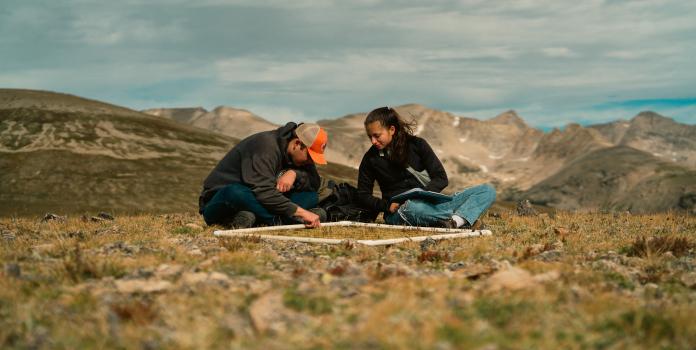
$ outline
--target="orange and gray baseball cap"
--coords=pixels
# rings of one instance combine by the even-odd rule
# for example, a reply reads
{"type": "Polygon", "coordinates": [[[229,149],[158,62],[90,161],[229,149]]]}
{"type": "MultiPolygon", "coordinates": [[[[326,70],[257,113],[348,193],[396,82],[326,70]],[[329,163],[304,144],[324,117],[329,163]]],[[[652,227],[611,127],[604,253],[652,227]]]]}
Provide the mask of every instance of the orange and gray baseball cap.
{"type": "Polygon", "coordinates": [[[296,129],[296,134],[301,142],[308,147],[308,152],[314,163],[319,164],[327,164],[324,154],[328,139],[328,136],[325,130],[318,125],[313,123],[301,123],[296,129]]]}

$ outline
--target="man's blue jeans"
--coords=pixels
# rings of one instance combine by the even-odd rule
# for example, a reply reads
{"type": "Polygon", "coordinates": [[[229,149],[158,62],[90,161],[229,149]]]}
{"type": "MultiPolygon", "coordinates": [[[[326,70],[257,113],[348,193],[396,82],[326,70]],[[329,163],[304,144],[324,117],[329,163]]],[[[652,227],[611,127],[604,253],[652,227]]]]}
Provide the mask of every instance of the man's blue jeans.
{"type": "MultiPolygon", "coordinates": [[[[203,217],[207,225],[219,224],[224,225],[229,223],[237,212],[242,211],[249,211],[255,214],[258,223],[262,223],[268,225],[275,225],[290,219],[272,215],[267,209],[263,207],[249,187],[241,183],[232,183],[220,189],[216,193],[206,205],[203,211],[203,217]]],[[[316,207],[318,203],[318,196],[317,192],[290,192],[284,194],[294,203],[303,208],[308,209],[316,207]]]]}
{"type": "Polygon", "coordinates": [[[454,194],[451,201],[439,204],[435,204],[420,200],[409,200],[402,204],[396,212],[391,214],[385,215],[385,223],[395,225],[424,226],[432,226],[440,221],[450,219],[455,214],[465,219],[468,223],[472,224],[494,203],[496,196],[496,192],[492,185],[484,184],[469,188],[454,194]]]}

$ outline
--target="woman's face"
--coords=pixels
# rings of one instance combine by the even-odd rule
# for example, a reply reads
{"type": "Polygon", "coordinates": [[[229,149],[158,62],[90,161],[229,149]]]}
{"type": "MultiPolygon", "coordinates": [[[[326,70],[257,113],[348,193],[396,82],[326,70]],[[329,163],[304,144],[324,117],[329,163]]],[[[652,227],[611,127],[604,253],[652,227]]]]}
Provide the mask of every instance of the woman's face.
{"type": "Polygon", "coordinates": [[[387,147],[392,141],[393,137],[395,133],[395,126],[390,126],[386,129],[379,121],[375,121],[366,125],[365,127],[367,135],[371,142],[377,149],[381,150],[387,147]]]}

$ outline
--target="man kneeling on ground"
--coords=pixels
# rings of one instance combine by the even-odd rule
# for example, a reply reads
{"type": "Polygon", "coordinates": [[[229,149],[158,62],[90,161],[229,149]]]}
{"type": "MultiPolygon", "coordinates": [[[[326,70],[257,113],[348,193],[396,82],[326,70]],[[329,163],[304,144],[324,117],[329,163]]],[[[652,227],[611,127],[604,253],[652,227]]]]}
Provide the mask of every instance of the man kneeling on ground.
{"type": "Polygon", "coordinates": [[[252,227],[254,223],[269,225],[302,222],[307,227],[314,228],[320,226],[321,209],[316,209],[318,198],[317,192],[320,180],[315,164],[326,164],[324,153],[328,137],[325,131],[316,124],[309,123],[297,124],[291,122],[275,130],[257,133],[244,139],[231,149],[216,166],[204,181],[203,190],[199,198],[199,211],[208,225],[216,224],[238,228],[252,227]]]}

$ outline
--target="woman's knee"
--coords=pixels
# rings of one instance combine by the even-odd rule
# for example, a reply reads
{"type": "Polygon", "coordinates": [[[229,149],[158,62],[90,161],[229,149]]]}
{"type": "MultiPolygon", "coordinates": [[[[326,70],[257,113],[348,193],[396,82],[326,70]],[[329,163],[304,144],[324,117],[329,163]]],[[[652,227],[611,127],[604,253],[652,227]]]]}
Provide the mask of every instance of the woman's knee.
{"type": "Polygon", "coordinates": [[[495,201],[496,197],[496,191],[494,187],[490,184],[487,183],[482,185],[481,184],[483,192],[486,194],[489,199],[491,203],[495,201]]]}

